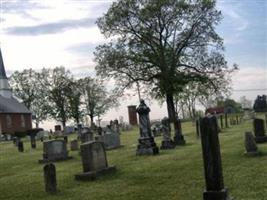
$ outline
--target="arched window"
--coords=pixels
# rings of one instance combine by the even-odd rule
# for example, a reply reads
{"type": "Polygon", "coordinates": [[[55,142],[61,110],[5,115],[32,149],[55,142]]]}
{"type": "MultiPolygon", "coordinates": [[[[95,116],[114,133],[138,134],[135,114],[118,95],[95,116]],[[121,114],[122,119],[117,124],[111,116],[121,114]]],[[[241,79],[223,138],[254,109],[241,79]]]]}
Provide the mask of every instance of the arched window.
{"type": "Polygon", "coordinates": [[[25,118],[23,114],[21,116],[21,127],[25,128],[25,118]]]}
{"type": "Polygon", "coordinates": [[[7,128],[11,128],[12,126],[12,119],[10,115],[6,115],[6,122],[7,128]]]}

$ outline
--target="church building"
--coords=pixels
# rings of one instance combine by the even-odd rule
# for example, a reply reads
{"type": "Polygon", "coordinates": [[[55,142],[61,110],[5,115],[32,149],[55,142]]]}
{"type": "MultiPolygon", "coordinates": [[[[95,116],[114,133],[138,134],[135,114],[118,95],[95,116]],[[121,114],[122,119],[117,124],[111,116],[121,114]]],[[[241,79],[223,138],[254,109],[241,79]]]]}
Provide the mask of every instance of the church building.
{"type": "Polygon", "coordinates": [[[0,48],[0,134],[13,134],[16,132],[21,132],[26,131],[32,128],[32,118],[31,113],[23,103],[21,103],[12,95],[12,91],[8,82],[8,78],[7,78],[3,60],[1,50],[0,48]]]}

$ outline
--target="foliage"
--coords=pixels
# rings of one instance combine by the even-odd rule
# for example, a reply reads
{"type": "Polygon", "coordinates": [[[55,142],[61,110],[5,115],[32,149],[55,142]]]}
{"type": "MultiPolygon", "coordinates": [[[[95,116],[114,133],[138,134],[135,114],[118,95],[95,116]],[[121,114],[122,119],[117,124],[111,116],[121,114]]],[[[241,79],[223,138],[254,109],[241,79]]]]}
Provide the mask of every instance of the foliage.
{"type": "Polygon", "coordinates": [[[222,52],[223,48],[223,41],[215,31],[215,27],[220,21],[222,16],[215,6],[215,1],[209,0],[205,1],[201,0],[186,1],[168,0],[163,1],[159,0],[120,0],[112,4],[107,13],[97,21],[98,26],[103,34],[107,37],[113,39],[110,43],[98,46],[95,53],[95,58],[98,63],[96,67],[97,74],[104,78],[113,78],[118,86],[122,91],[126,88],[132,87],[134,83],[138,82],[147,86],[151,93],[158,98],[165,98],[167,103],[168,112],[170,119],[177,120],[175,116],[174,101],[174,95],[183,92],[186,85],[192,82],[197,82],[203,84],[210,84],[216,89],[216,82],[224,78],[226,74],[230,73],[236,69],[236,66],[229,68],[222,52]]]}

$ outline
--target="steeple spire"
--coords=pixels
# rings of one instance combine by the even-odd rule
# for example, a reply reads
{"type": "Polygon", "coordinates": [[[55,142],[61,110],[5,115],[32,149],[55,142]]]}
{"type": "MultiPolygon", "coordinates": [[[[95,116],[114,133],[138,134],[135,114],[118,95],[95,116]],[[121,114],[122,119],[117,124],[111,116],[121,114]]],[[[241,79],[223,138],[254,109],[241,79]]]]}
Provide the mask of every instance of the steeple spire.
{"type": "Polygon", "coordinates": [[[11,98],[12,96],[12,92],[10,86],[8,82],[8,79],[6,75],[4,64],[1,51],[1,47],[0,50],[0,95],[6,98],[11,98]]]}
{"type": "Polygon", "coordinates": [[[1,50],[1,46],[0,48],[0,79],[7,79],[7,78],[6,74],[3,60],[1,50]]]}

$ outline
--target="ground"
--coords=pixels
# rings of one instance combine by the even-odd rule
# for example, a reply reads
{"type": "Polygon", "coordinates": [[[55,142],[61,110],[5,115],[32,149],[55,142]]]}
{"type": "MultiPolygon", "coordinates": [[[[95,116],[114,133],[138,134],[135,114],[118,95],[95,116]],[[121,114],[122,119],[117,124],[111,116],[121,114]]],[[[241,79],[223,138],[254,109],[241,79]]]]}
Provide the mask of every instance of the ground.
{"type": "MultiPolygon", "coordinates": [[[[203,168],[201,145],[200,140],[196,138],[195,129],[190,122],[184,122],[182,126],[187,145],[181,146],[173,150],[161,150],[159,155],[137,157],[135,154],[138,136],[138,129],[136,128],[130,132],[123,132],[121,136],[121,142],[124,147],[107,152],[108,160],[109,165],[116,165],[118,170],[116,174],[102,177],[93,182],[79,182],[74,180],[74,175],[82,171],[81,159],[77,151],[69,154],[75,158],[71,160],[56,163],[58,187],[59,192],[55,195],[50,195],[44,192],[43,171],[43,165],[38,163],[38,159],[42,158],[42,145],[39,140],[36,150],[31,149],[29,141],[24,144],[25,152],[20,154],[11,142],[4,142],[0,143],[0,200],[40,200],[44,199],[67,200],[77,199],[82,200],[148,200],[152,199],[157,200],[198,200],[202,199],[202,193],[205,186],[203,168]]],[[[261,157],[246,157],[244,154],[244,132],[252,129],[252,121],[246,121],[241,124],[224,129],[220,136],[224,180],[225,186],[229,189],[229,193],[236,199],[241,200],[267,200],[267,144],[258,145],[259,149],[263,154],[261,157]]],[[[160,147],[161,137],[157,137],[156,142],[160,147]]]]}

